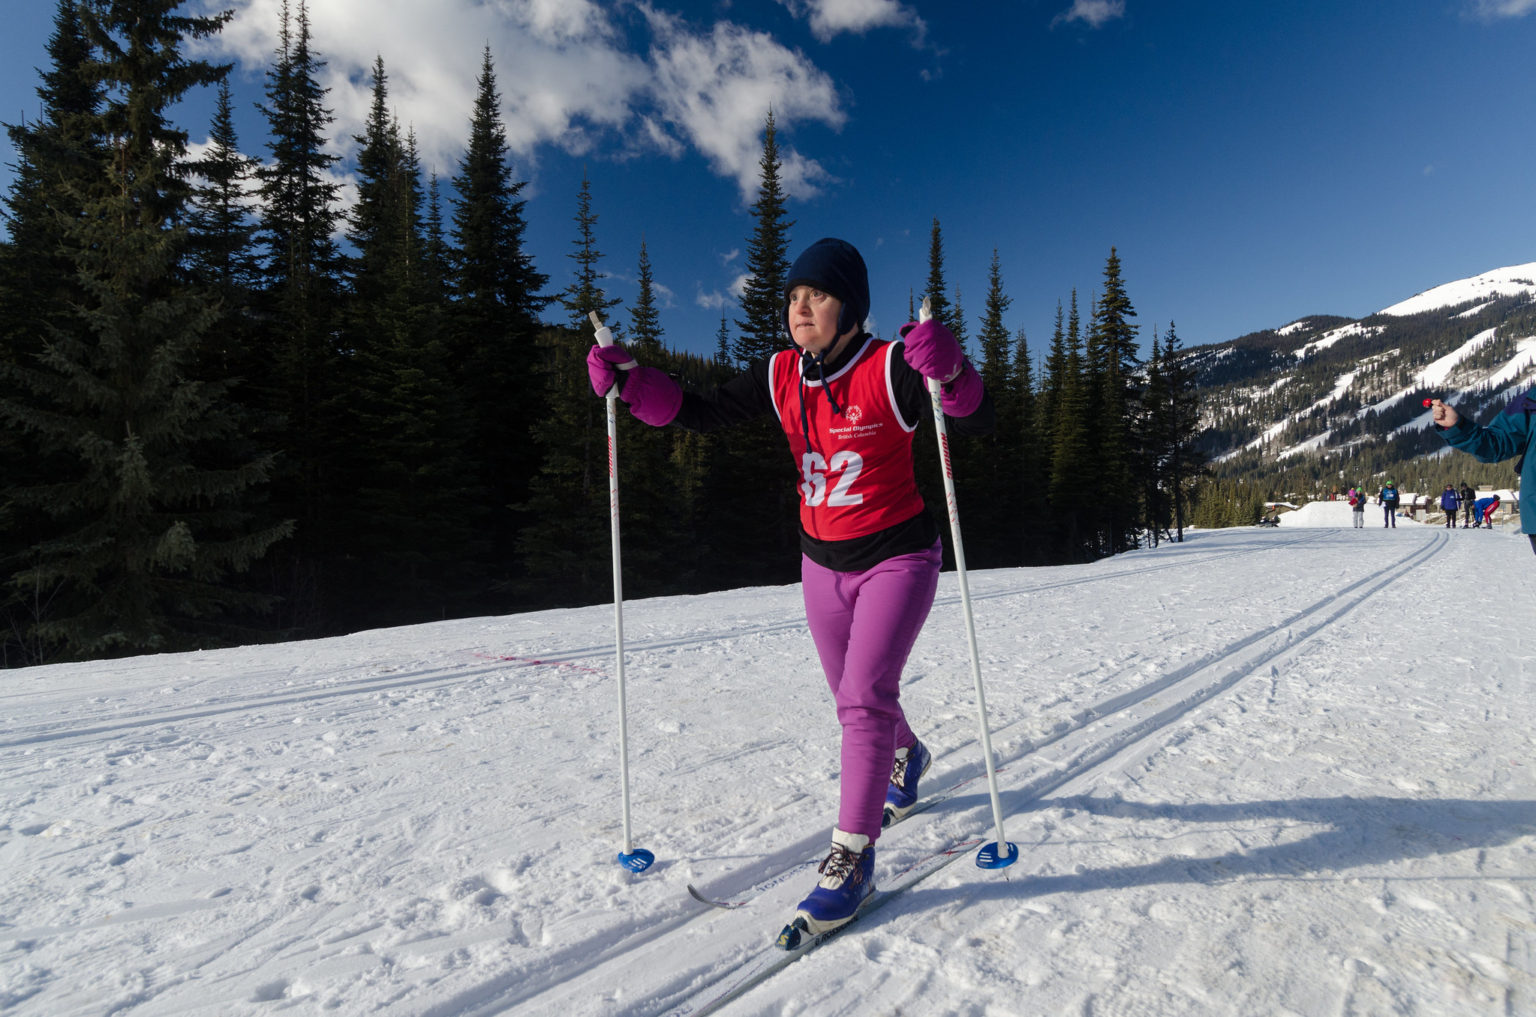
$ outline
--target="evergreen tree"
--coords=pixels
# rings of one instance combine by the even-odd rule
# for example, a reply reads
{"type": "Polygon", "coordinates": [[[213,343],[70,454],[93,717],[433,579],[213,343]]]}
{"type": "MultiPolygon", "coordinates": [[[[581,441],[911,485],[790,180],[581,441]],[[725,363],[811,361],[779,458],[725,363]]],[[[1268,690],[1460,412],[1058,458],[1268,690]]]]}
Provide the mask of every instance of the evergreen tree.
{"type": "Polygon", "coordinates": [[[1138,475],[1141,482],[1144,523],[1150,545],[1156,547],[1171,524],[1171,506],[1167,494],[1168,477],[1166,473],[1171,445],[1171,407],[1162,361],[1160,341],[1154,332],[1146,367],[1145,382],[1137,431],[1138,451],[1138,475]]]}
{"type": "Polygon", "coordinates": [[[1134,422],[1139,409],[1137,327],[1128,320],[1136,316],[1122,280],[1117,252],[1112,248],[1104,270],[1104,290],[1095,304],[1088,343],[1096,458],[1100,466],[1099,539],[1102,552],[1111,555],[1137,546],[1135,532],[1140,492],[1133,473],[1137,456],[1134,422]]]}
{"type": "Polygon", "coordinates": [[[1198,394],[1194,373],[1181,350],[1174,323],[1170,321],[1161,354],[1161,363],[1169,406],[1169,425],[1166,473],[1174,540],[1182,541],[1184,528],[1189,522],[1188,509],[1196,486],[1206,472],[1206,457],[1197,444],[1201,431],[1198,394]]]}
{"type": "MultiPolygon", "coordinates": [[[[925,412],[915,442],[914,463],[919,491],[929,511],[935,515],[945,536],[946,564],[955,565],[946,510],[947,496],[944,486],[945,467],[940,457],[936,428],[931,412],[925,412]]],[[[934,218],[931,225],[928,273],[923,299],[927,302],[932,318],[952,328],[954,314],[948,299],[945,277],[942,235],[939,219],[934,218]]],[[[968,453],[976,442],[952,437],[949,446],[951,472],[955,482],[958,503],[962,520],[970,519],[970,509],[977,496],[970,486],[974,472],[968,468],[968,453]]],[[[918,307],[909,308],[911,321],[917,321],[921,313],[919,300],[918,307]]],[[[909,294],[909,304],[915,302],[909,294]]]]}
{"type": "Polygon", "coordinates": [[[352,286],[356,301],[365,311],[388,294],[389,289],[397,283],[417,236],[415,219],[416,197],[413,193],[417,185],[406,173],[400,128],[388,106],[388,80],[382,57],[376,57],[372,72],[372,99],[363,134],[353,137],[359,149],[356,161],[358,197],[349,217],[348,240],[356,254],[353,259],[352,286]]]}
{"type": "Polygon", "coordinates": [[[435,303],[446,306],[451,298],[451,281],[453,252],[446,236],[442,209],[440,180],[435,172],[430,175],[427,191],[427,210],[424,222],[424,242],[423,285],[435,303]]]}
{"type": "Polygon", "coordinates": [[[85,29],[79,0],[59,0],[47,49],[51,63],[35,93],[42,102],[37,121],[5,125],[17,155],[15,174],[5,200],[5,217],[10,236],[0,261],[0,362],[23,363],[40,352],[47,324],[60,322],[80,293],[73,277],[73,263],[62,242],[65,225],[84,215],[84,203],[106,183],[102,167],[108,152],[99,124],[106,91],[99,75],[93,71],[95,54],[85,29]]]}
{"type": "Polygon", "coordinates": [[[969,342],[969,333],[964,311],[961,291],[957,287],[953,304],[949,316],[951,330],[964,352],[970,357],[969,342]]]}
{"type": "Polygon", "coordinates": [[[388,105],[387,77],[382,60],[376,60],[371,111],[359,143],[358,199],[349,217],[355,254],[346,322],[348,355],[341,375],[348,397],[340,418],[353,452],[338,478],[352,496],[338,508],[346,542],[335,547],[346,563],[339,580],[349,592],[347,625],[399,623],[460,613],[486,550],[478,535],[483,499],[465,451],[470,439],[469,419],[446,350],[441,278],[431,267],[423,224],[421,173],[413,133],[404,136],[388,105]]]}
{"type": "MultiPolygon", "coordinates": [[[[796,551],[798,543],[795,476],[798,468],[786,453],[783,435],[773,419],[762,419],[733,427],[727,436],[708,445],[713,455],[704,497],[715,509],[709,521],[719,530],[702,535],[714,549],[714,581],[723,584],[749,576],[753,582],[789,582],[798,575],[796,551]]],[[[790,267],[789,230],[795,224],[786,217],[774,118],[771,111],[766,116],[758,197],[751,209],[755,225],[747,244],[747,273],[733,354],[739,368],[786,348],[784,293],[790,267]]]]}
{"type": "MultiPolygon", "coordinates": [[[[50,62],[36,91],[42,107],[37,120],[5,126],[17,154],[14,178],[5,196],[4,215],[10,238],[0,245],[0,401],[26,392],[14,368],[35,366],[52,328],[70,327],[72,310],[82,299],[82,289],[64,233],[66,226],[83,216],[86,199],[105,186],[106,143],[99,130],[105,88],[92,68],[93,53],[76,0],[59,0],[47,49],[50,62]]],[[[56,528],[46,513],[18,504],[12,492],[68,479],[72,465],[61,457],[44,455],[36,440],[16,428],[0,428],[0,474],[7,481],[0,491],[0,577],[9,577],[34,559],[31,550],[56,528]]],[[[0,665],[41,662],[50,650],[37,638],[34,623],[46,613],[43,590],[0,586],[0,665]]]]}
{"type": "Polygon", "coordinates": [[[480,483],[486,489],[490,514],[487,520],[493,543],[489,556],[495,588],[509,591],[516,581],[518,532],[531,521],[517,508],[529,499],[530,481],[540,467],[540,449],[533,435],[544,404],[539,365],[540,314],[550,301],[541,294],[548,282],[525,249],[524,183],[513,179],[510,152],[500,113],[501,100],[489,46],[483,53],[467,148],[453,183],[454,298],[450,349],[471,409],[480,483]]]}
{"type": "Polygon", "coordinates": [[[622,335],[622,329],[616,321],[610,321],[610,310],[622,304],[620,298],[608,298],[601,284],[602,275],[598,267],[603,255],[597,248],[595,230],[598,217],[592,209],[590,182],[584,172],[578,197],[577,238],[572,243],[576,249],[569,256],[576,264],[575,276],[569,287],[558,299],[570,315],[571,326],[575,331],[591,330],[590,315],[595,312],[600,320],[611,329],[616,339],[622,335]]]}
{"type": "MultiPolygon", "coordinates": [[[[528,502],[529,522],[520,534],[518,548],[527,570],[527,596],[539,595],[547,603],[593,603],[611,594],[607,465],[606,400],[593,396],[585,360],[594,340],[593,313],[619,338],[623,330],[608,312],[621,302],[607,296],[602,287],[595,228],[598,218],[592,208],[590,181],[584,172],[577,203],[575,250],[568,256],[576,263],[575,277],[558,299],[570,316],[568,326],[545,329],[539,340],[544,356],[540,369],[544,388],[542,411],[532,430],[542,452],[541,465],[531,484],[528,502]]],[[[616,409],[619,420],[630,415],[622,406],[616,409]]]]}
{"type": "Polygon", "coordinates": [[[752,207],[754,230],[748,241],[747,274],[740,305],[743,317],[736,322],[740,331],[734,350],[737,360],[743,364],[769,356],[784,347],[784,292],[790,266],[788,254],[789,232],[795,223],[785,216],[785,198],[779,178],[781,163],[778,155],[774,117],[771,109],[766,118],[763,148],[759,163],[762,176],[757,200],[752,207]]]}
{"type": "Polygon", "coordinates": [[[929,272],[924,296],[929,303],[930,311],[933,318],[954,329],[945,280],[942,234],[939,220],[936,216],[932,221],[929,254],[929,272]]]}
{"type": "Polygon", "coordinates": [[[716,334],[716,343],[715,362],[723,367],[731,363],[731,336],[727,322],[727,316],[722,306],[721,322],[716,334]]]}
{"type": "Polygon", "coordinates": [[[253,317],[252,299],[259,269],[254,244],[255,226],[247,207],[247,194],[255,176],[258,160],[241,154],[236,133],[228,80],[220,81],[216,110],[210,129],[210,147],[204,158],[190,167],[199,182],[193,188],[188,218],[189,244],[187,263],[193,279],[216,298],[221,314],[212,331],[207,351],[213,361],[207,368],[213,376],[250,377],[258,368],[252,357],[256,327],[253,317]]]}
{"type": "Polygon", "coordinates": [[[654,278],[646,244],[642,238],[638,267],[638,294],[634,305],[630,310],[632,336],[629,343],[630,351],[643,363],[655,363],[662,352],[660,316],[655,303],[654,278]]]}
{"type": "Polygon", "coordinates": [[[1093,512],[1100,494],[1089,427],[1090,393],[1085,368],[1076,295],[1074,290],[1065,342],[1065,358],[1055,408],[1049,484],[1052,515],[1058,535],[1057,550],[1062,559],[1073,562],[1091,560],[1099,555],[1093,512]]]}
{"type": "Polygon", "coordinates": [[[998,252],[994,249],[989,271],[989,287],[979,335],[981,361],[977,366],[996,411],[996,426],[991,434],[967,440],[963,459],[967,473],[964,505],[967,520],[975,520],[975,552],[968,547],[968,558],[979,567],[999,567],[1019,564],[1017,532],[1022,506],[1018,497],[1020,485],[1019,471],[1021,397],[1013,377],[1012,338],[1003,319],[1011,303],[1003,289],[998,252]]]}
{"type": "Polygon", "coordinates": [[[1040,413],[1035,371],[1024,330],[1020,328],[1016,336],[1011,382],[1017,403],[1010,421],[1000,421],[999,426],[1011,434],[1017,449],[1014,500],[1018,507],[1018,516],[1014,523],[1014,532],[1018,545],[1018,560],[1027,565],[1040,564],[1049,560],[1053,551],[1049,526],[1048,473],[1049,451],[1037,426],[1040,413]]]}
{"type": "Polygon", "coordinates": [[[1063,307],[1058,300],[1049,350],[1043,365],[1039,397],[1037,401],[1036,428],[1039,440],[1048,454],[1053,445],[1060,400],[1060,394],[1067,375],[1067,346],[1063,307]]]}
{"type": "Polygon", "coordinates": [[[328,151],[325,130],[335,119],[323,103],[327,91],[317,81],[325,65],[311,47],[310,25],[304,0],[294,17],[288,0],[282,2],[278,50],[265,87],[270,162],[260,170],[258,243],[264,254],[258,298],[262,323],[261,374],[252,376],[253,395],[264,414],[278,419],[277,446],[285,450],[274,483],[273,502],[280,512],[296,519],[296,539],[272,565],[270,584],[285,597],[282,625],[297,632],[326,631],[334,605],[328,602],[327,562],[345,535],[337,531],[338,507],[351,494],[330,482],[350,455],[340,421],[343,399],[337,375],[341,365],[337,315],[343,290],[344,262],[334,236],[340,223],[337,189],[330,176],[336,157],[328,151]]]}
{"type": "Polygon", "coordinates": [[[185,169],[186,135],[168,119],[168,112],[191,88],[218,83],[227,69],[181,56],[184,42],[213,36],[228,18],[176,16],[177,0],[128,0],[80,9],[80,25],[94,55],[81,69],[106,98],[96,129],[111,155],[100,167],[104,187],[71,188],[82,214],[60,225],[63,242],[82,289],[66,323],[52,326],[37,366],[18,369],[24,392],[0,405],[0,414],[35,437],[42,451],[67,465],[65,479],[12,493],[53,516],[55,529],[32,548],[29,564],[10,579],[14,587],[43,592],[51,610],[34,625],[39,642],[73,658],[196,646],[216,637],[222,623],[262,607],[264,599],[242,590],[233,575],[244,571],[290,529],[285,525],[253,528],[244,501],[270,470],[270,456],[241,459],[231,453],[242,426],[223,381],[192,376],[218,309],[180,270],[189,245],[184,222],[191,194],[185,169]]]}
{"type": "Polygon", "coordinates": [[[978,336],[981,357],[980,372],[989,391],[993,392],[1000,420],[1009,415],[1017,415],[1017,394],[1011,386],[1011,337],[1003,318],[1012,302],[1003,289],[998,252],[995,248],[989,269],[988,290],[981,326],[978,336]]]}
{"type": "MultiPolygon", "coordinates": [[[[634,419],[626,410],[620,409],[618,419],[621,448],[619,458],[624,530],[638,537],[627,542],[625,558],[626,588],[640,595],[682,592],[681,576],[694,576],[699,562],[698,541],[691,539],[696,527],[701,464],[696,455],[698,444],[682,429],[653,427],[634,419]]],[[[629,312],[631,323],[628,347],[640,363],[663,370],[669,369],[676,359],[662,345],[663,332],[655,298],[654,277],[647,247],[642,239],[638,267],[638,294],[629,312]]]]}

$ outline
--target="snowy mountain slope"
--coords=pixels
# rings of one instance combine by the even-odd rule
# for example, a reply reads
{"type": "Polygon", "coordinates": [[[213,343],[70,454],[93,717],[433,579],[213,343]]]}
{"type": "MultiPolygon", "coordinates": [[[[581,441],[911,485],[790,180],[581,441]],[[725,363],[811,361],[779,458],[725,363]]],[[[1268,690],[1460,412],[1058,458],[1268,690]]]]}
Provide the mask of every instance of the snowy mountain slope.
{"type": "Polygon", "coordinates": [[[1420,405],[1425,395],[1443,396],[1476,419],[1495,411],[1514,395],[1536,384],[1536,262],[1497,270],[1439,286],[1360,321],[1315,316],[1228,343],[1189,351],[1202,387],[1203,446],[1216,463],[1260,472],[1282,460],[1366,457],[1361,465],[1372,472],[1402,469],[1391,464],[1442,451],[1427,429],[1427,413],[1420,405]]]}
{"type": "Polygon", "coordinates": [[[1380,311],[1381,315],[1402,316],[1417,315],[1428,311],[1452,308],[1473,304],[1487,304],[1498,298],[1522,294],[1528,297],[1536,294],[1536,262],[1489,271],[1470,278],[1440,285],[1380,311]]]}
{"type": "MultiPolygon", "coordinates": [[[[620,841],[610,609],[600,607],[386,630],[332,640],[9,672],[0,703],[1,1006],[18,1015],[499,1014],[656,1014],[768,943],[809,881],[836,809],[836,725],[805,628],[796,586],[634,602],[625,609],[635,837],[659,862],[637,877],[612,864],[620,841]],[[787,872],[749,908],[706,911],[683,892],[689,881],[726,894],[787,872]]],[[[1528,625],[1536,588],[1528,544],[1517,535],[1416,526],[1352,531],[1344,503],[1317,503],[1287,517],[1281,530],[1226,530],[1080,567],[988,571],[971,575],[1009,835],[1023,859],[997,874],[961,860],[726,1009],[726,1013],[1518,1014],[1536,1012],[1536,765],[1536,639],[1528,625]],[[1469,602],[1464,575],[1491,595],[1469,602]]],[[[982,772],[954,577],[950,573],[908,669],[903,702],[935,754],[934,786],[982,772]]],[[[886,834],[876,879],[940,844],[990,830],[985,787],[975,787],[886,834]]]]}

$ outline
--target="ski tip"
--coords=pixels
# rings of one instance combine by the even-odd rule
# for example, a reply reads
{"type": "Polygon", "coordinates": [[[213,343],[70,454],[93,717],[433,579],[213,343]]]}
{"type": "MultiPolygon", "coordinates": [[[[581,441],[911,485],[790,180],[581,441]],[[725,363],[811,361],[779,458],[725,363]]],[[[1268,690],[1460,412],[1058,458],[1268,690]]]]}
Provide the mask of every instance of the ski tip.
{"type": "Polygon", "coordinates": [[[689,894],[697,901],[711,907],[727,910],[731,910],[746,907],[747,901],[734,901],[714,899],[706,896],[691,883],[687,887],[689,894]]]}
{"type": "Polygon", "coordinates": [[[990,842],[982,847],[978,853],[976,863],[978,867],[988,869],[999,869],[1012,865],[1018,858],[1019,852],[1017,846],[1011,842],[1002,842],[1004,850],[1000,851],[998,842],[990,842]]]}
{"type": "Polygon", "coordinates": [[[634,873],[639,873],[648,869],[656,861],[653,853],[644,849],[637,849],[627,852],[620,852],[615,859],[619,864],[634,873]]]}
{"type": "Polygon", "coordinates": [[[789,951],[797,949],[801,944],[809,929],[804,917],[796,917],[790,924],[786,925],[779,935],[775,944],[778,949],[789,951]]]}

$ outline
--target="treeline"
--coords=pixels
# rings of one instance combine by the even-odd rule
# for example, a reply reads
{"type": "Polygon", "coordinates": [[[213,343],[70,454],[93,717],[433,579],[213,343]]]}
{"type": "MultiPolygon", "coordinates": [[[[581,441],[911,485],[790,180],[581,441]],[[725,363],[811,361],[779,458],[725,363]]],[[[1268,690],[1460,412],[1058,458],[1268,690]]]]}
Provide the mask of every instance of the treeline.
{"type": "MultiPolygon", "coordinates": [[[[772,116],[768,115],[740,317],[722,320],[712,358],[667,349],[645,244],[638,245],[639,294],[628,309],[604,292],[592,185],[579,182],[568,285],[557,288],[524,248],[524,184],[513,178],[491,52],[483,53],[466,147],[450,181],[424,174],[411,130],[392,114],[385,63],[375,62],[371,113],[355,144],[356,202],[342,208],[319,54],[303,3],[285,7],[264,94],[265,159],[243,156],[223,67],[187,57],[188,42],[216,34],[229,16],[182,16],[177,0],[59,0],[35,120],[6,126],[16,154],[0,260],[0,661],[4,666],[337,633],[372,626],[603,601],[611,595],[604,402],[591,394],[584,362],[595,311],[638,356],[696,387],[716,384],[784,344],[779,316],[791,245],[772,116]],[[219,89],[207,153],[195,161],[168,111],[193,88],[219,89]]],[[[1181,532],[1202,463],[1190,445],[1198,422],[1192,380],[1171,323],[1139,359],[1138,325],[1113,249],[1085,322],[1074,293],[1040,365],[1003,323],[1009,305],[995,252],[974,340],[945,280],[942,233],[934,220],[926,290],[938,315],[966,340],[998,407],[997,432],[954,449],[969,565],[983,567],[1090,560],[1181,532]]],[[[798,569],[794,467],[772,422],[709,436],[642,426],[622,411],[619,436],[627,597],[796,581],[798,569]]],[[[945,513],[935,440],[920,442],[930,510],[945,513]]]]}

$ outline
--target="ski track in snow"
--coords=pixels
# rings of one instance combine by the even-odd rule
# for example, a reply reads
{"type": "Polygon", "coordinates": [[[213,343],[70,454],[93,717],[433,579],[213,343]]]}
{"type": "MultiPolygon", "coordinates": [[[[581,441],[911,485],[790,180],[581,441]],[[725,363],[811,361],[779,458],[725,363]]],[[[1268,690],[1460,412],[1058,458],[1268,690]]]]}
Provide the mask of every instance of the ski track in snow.
{"type": "MultiPolygon", "coordinates": [[[[637,877],[611,863],[620,845],[610,605],[367,633],[325,641],[12,671],[0,696],[0,1010],[30,1015],[380,1013],[440,1016],[655,1014],[683,1001],[768,945],[811,880],[837,809],[836,726],[804,624],[797,586],[635,602],[624,607],[635,833],[659,863],[637,877]],[[688,881],[719,897],[759,888],[748,907],[721,912],[688,899],[688,881]]],[[[1535,1014],[1536,805],[1532,761],[1535,584],[1523,538],[1420,526],[1358,531],[1329,528],[1225,531],[1081,567],[973,572],[970,577],[1007,830],[1022,852],[1015,868],[987,873],[962,859],[723,1010],[745,1013],[1535,1014]]],[[[948,572],[903,684],[908,716],[936,753],[927,788],[970,785],[889,831],[880,843],[877,879],[959,839],[992,835],[955,579],[948,572]]]]}

